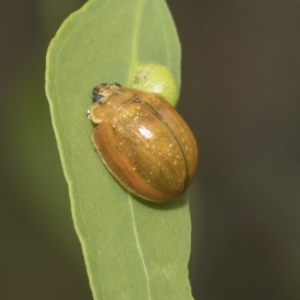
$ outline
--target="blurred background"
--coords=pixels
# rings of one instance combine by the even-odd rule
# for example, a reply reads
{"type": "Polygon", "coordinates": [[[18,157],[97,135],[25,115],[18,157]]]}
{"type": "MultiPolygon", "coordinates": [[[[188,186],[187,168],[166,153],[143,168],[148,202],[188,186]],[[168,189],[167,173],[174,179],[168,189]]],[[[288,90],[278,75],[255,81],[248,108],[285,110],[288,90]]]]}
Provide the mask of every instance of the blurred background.
{"type": "MultiPolygon", "coordinates": [[[[178,108],[197,136],[201,149],[201,165],[193,188],[200,196],[190,204],[193,224],[193,244],[190,265],[190,277],[195,300],[300,299],[300,115],[300,4],[298,0],[246,1],[168,0],[178,30],[183,49],[181,102],[178,108]]],[[[0,2],[0,32],[2,43],[0,49],[0,129],[1,133],[0,204],[0,231],[2,243],[0,249],[0,300],[92,299],[80,247],[72,224],[67,186],[63,177],[44,90],[45,55],[48,44],[63,20],[86,2],[81,0],[50,1],[44,0],[14,0],[0,2]]]]}

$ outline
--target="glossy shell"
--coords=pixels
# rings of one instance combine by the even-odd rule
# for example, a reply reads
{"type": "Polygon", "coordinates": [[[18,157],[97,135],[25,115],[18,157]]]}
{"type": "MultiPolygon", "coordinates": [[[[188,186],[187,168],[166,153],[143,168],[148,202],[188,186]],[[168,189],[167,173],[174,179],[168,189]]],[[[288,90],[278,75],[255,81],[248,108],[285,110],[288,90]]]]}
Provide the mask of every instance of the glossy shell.
{"type": "Polygon", "coordinates": [[[127,190],[143,199],[158,202],[168,201],[182,194],[192,182],[198,165],[198,147],[193,134],[187,124],[172,106],[159,94],[149,93],[134,89],[122,87],[118,84],[99,84],[94,88],[92,96],[94,104],[88,112],[88,116],[96,126],[92,135],[92,140],[97,151],[109,171],[127,190]]]}

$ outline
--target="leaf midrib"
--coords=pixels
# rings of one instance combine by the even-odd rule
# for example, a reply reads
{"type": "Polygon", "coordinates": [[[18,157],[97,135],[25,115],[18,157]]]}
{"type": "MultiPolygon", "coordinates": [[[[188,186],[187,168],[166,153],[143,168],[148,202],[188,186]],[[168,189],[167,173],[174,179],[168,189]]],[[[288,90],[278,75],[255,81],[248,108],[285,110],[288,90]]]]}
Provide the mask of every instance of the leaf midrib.
{"type": "Polygon", "coordinates": [[[132,60],[131,67],[128,73],[127,81],[126,85],[131,88],[131,83],[134,76],[134,72],[138,63],[138,38],[141,27],[141,21],[146,1],[142,0],[143,1],[138,1],[137,9],[138,13],[136,13],[136,17],[133,35],[132,60]]]}
{"type": "Polygon", "coordinates": [[[148,271],[143,253],[142,249],[138,232],[137,227],[134,211],[133,207],[133,203],[134,199],[129,195],[128,196],[128,202],[130,210],[132,221],[132,225],[134,236],[136,242],[136,246],[140,257],[143,269],[145,276],[147,292],[148,299],[151,300],[152,298],[151,296],[150,283],[148,271]]]}

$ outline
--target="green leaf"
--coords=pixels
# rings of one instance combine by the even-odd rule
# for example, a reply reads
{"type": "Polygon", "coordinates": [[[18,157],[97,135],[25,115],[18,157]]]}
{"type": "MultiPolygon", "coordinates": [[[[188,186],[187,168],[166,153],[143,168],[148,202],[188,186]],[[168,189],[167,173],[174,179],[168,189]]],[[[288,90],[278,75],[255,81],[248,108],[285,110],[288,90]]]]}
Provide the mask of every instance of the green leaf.
{"type": "Polygon", "coordinates": [[[178,86],[180,85],[180,48],[175,28],[166,4],[164,0],[101,0],[91,0],[80,10],[73,14],[64,22],[50,46],[47,55],[46,90],[50,106],[52,120],[65,176],[69,187],[74,224],[82,246],[94,299],[181,299],[192,299],[187,268],[190,250],[190,218],[186,195],[163,205],[134,199],[109,174],[95,151],[91,142],[92,124],[86,117],[85,113],[92,103],[90,97],[93,86],[101,82],[118,82],[125,86],[133,86],[134,72],[140,65],[157,64],[165,66],[173,75],[178,86]]]}

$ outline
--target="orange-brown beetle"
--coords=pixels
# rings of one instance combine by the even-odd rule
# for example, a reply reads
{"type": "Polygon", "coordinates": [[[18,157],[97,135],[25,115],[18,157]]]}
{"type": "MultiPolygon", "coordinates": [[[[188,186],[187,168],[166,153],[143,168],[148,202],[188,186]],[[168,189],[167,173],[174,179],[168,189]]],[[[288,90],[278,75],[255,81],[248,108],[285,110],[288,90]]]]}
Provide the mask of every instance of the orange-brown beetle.
{"type": "Polygon", "coordinates": [[[117,82],[112,84],[100,84],[95,87],[92,94],[94,104],[88,112],[87,115],[96,126],[92,135],[92,141],[102,160],[112,175],[130,192],[146,200],[158,202],[169,201],[183,193],[190,185],[194,177],[198,163],[198,147],[194,136],[187,124],[172,106],[159,94],[143,92],[139,90],[121,87],[117,82]]]}

